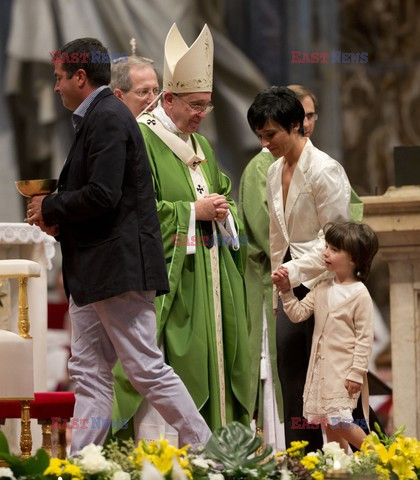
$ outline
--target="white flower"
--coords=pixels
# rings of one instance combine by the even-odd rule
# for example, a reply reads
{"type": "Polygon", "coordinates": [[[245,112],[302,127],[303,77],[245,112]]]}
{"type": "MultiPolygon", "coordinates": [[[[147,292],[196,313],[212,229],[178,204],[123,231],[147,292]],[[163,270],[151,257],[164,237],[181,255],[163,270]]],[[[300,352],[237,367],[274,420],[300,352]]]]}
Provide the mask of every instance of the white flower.
{"type": "Polygon", "coordinates": [[[13,480],[16,480],[11,469],[7,467],[0,467],[0,478],[4,477],[9,478],[13,480]]]}
{"type": "Polygon", "coordinates": [[[187,476],[179,464],[179,463],[175,457],[173,458],[172,469],[172,479],[175,480],[188,480],[187,476]]]}
{"type": "Polygon", "coordinates": [[[340,468],[347,468],[351,462],[351,457],[344,452],[344,450],[339,451],[341,452],[336,452],[333,457],[334,464],[335,463],[340,464],[340,468]]]}
{"type": "Polygon", "coordinates": [[[323,451],[325,455],[332,455],[332,456],[338,451],[342,450],[338,442],[332,441],[334,442],[329,442],[324,444],[322,448],[323,451]]]}
{"type": "Polygon", "coordinates": [[[281,473],[281,480],[291,480],[292,476],[291,478],[290,472],[286,469],[282,469],[280,473],[281,473]]]}
{"type": "Polygon", "coordinates": [[[144,480],[164,480],[164,478],[160,471],[150,462],[145,459],[143,459],[142,464],[141,479],[144,480]]]}
{"type": "Polygon", "coordinates": [[[83,448],[80,452],[80,457],[77,462],[84,472],[91,474],[110,471],[112,467],[111,463],[106,460],[102,453],[103,447],[99,445],[89,444],[83,448]]]}
{"type": "Polygon", "coordinates": [[[199,467],[206,470],[208,469],[210,465],[209,466],[208,460],[204,459],[205,458],[197,457],[199,458],[194,458],[191,462],[192,465],[199,467]]]}
{"type": "Polygon", "coordinates": [[[210,473],[209,476],[209,480],[224,480],[224,478],[223,474],[219,473],[210,473]]]}
{"type": "Polygon", "coordinates": [[[125,471],[117,470],[119,471],[115,471],[112,477],[112,480],[131,480],[131,475],[127,472],[123,472],[125,471]]]}
{"type": "Polygon", "coordinates": [[[96,445],[92,443],[83,448],[79,453],[83,458],[86,455],[93,454],[97,454],[102,455],[102,453],[103,447],[100,445],[96,445]]]}
{"type": "Polygon", "coordinates": [[[340,446],[337,442],[330,442],[323,445],[322,449],[325,455],[332,457],[332,462],[338,462],[341,468],[347,468],[351,462],[351,457],[346,454],[346,453],[340,446]]]}

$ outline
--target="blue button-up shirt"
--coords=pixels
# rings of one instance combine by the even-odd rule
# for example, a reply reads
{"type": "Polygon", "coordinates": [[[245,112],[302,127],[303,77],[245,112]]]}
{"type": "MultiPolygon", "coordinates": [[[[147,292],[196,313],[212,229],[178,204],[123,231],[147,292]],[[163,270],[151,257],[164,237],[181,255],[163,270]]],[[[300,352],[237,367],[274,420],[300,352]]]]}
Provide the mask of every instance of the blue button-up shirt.
{"type": "Polygon", "coordinates": [[[72,123],[75,131],[80,122],[85,115],[89,107],[98,94],[106,88],[108,88],[106,84],[98,88],[91,93],[77,108],[72,115],[72,123]]]}

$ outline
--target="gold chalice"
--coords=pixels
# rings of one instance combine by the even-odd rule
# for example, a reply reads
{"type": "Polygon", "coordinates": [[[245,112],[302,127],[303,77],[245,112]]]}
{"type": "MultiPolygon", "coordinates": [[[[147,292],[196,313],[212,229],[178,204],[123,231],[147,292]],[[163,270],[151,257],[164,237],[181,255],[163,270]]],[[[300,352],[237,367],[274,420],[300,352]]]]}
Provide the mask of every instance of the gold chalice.
{"type": "MultiPolygon", "coordinates": [[[[33,179],[31,180],[25,180],[15,181],[16,188],[22,196],[27,197],[31,197],[39,195],[47,195],[53,192],[57,189],[58,183],[58,179],[33,179]]],[[[24,220],[26,223],[28,220],[26,217],[24,220]]]]}
{"type": "Polygon", "coordinates": [[[58,183],[58,179],[33,179],[31,180],[25,180],[15,181],[16,187],[20,194],[26,197],[30,197],[38,195],[47,195],[53,192],[57,189],[58,183]]]}

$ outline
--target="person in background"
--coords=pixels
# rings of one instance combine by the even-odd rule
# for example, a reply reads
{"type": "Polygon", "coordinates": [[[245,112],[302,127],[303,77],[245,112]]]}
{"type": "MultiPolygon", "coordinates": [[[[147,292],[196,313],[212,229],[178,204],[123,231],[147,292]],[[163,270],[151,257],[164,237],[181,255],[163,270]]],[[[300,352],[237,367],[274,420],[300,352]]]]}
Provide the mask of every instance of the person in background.
{"type": "Polygon", "coordinates": [[[111,70],[111,79],[109,87],[113,92],[115,96],[124,102],[136,118],[143,111],[152,110],[156,105],[156,99],[160,92],[157,74],[153,66],[153,60],[139,56],[133,55],[128,57],[124,57],[117,59],[112,63],[111,70]]]}
{"type": "Polygon", "coordinates": [[[300,301],[295,297],[288,278],[288,271],[286,267],[280,267],[273,275],[273,282],[279,290],[284,310],[292,322],[299,323],[314,315],[315,326],[312,338],[312,345],[304,392],[303,416],[312,424],[320,425],[325,429],[328,442],[337,441],[344,450],[348,451],[348,443],[359,450],[366,435],[359,422],[354,422],[352,414],[362,391],[365,429],[367,425],[369,396],[367,377],[369,359],[371,354],[374,334],[373,319],[373,302],[364,283],[368,276],[373,259],[378,250],[378,239],[373,230],[366,224],[349,222],[345,223],[329,223],[324,226],[326,247],[323,254],[326,269],[330,272],[334,273],[334,277],[320,282],[300,301]]]}
{"type": "Polygon", "coordinates": [[[181,444],[205,444],[211,433],[181,380],[165,362],[156,342],[156,320],[154,297],[169,292],[163,247],[149,163],[141,134],[133,116],[127,107],[115,97],[107,86],[110,80],[110,63],[92,61],[89,52],[109,53],[100,41],[92,38],[81,38],[67,43],[56,57],[54,73],[56,81],[54,91],[60,94],[64,107],[73,112],[72,119],[75,132],[73,143],[59,178],[58,192],[47,196],[34,196],[28,202],[27,213],[29,223],[56,237],[61,243],[64,284],[69,301],[69,311],[72,327],[71,354],[68,371],[75,382],[76,401],[74,415],[82,426],[73,430],[71,453],[75,453],[90,443],[103,444],[110,423],[119,423],[123,419],[111,417],[114,381],[112,371],[118,357],[135,389],[147,398],[167,421],[178,431],[181,444]],[[66,62],[65,58],[79,61],[66,62]]]}
{"type": "MultiPolygon", "coordinates": [[[[287,261],[291,281],[297,295],[304,295],[313,284],[309,280],[325,272],[321,254],[324,246],[322,228],[328,221],[344,221],[349,219],[350,186],[343,167],[337,162],[313,146],[309,138],[303,136],[304,110],[294,92],[285,87],[271,87],[258,94],[248,111],[248,121],[252,130],[256,133],[261,142],[277,160],[269,167],[267,175],[267,198],[270,221],[269,227],[271,271],[274,272],[287,261]]],[[[281,307],[277,311],[278,293],[274,288],[273,306],[277,319],[277,369],[281,384],[284,412],[286,445],[295,440],[308,440],[308,450],[315,450],[323,445],[320,429],[292,429],[293,418],[302,416],[303,407],[302,396],[309,356],[313,325],[313,320],[297,325],[291,324],[281,307]]]]}
{"type": "MultiPolygon", "coordinates": [[[[210,31],[206,25],[192,46],[188,47],[174,24],[168,34],[165,45],[162,103],[150,113],[142,115],[139,120],[151,166],[169,278],[170,292],[156,299],[159,342],[163,346],[166,360],[181,377],[210,428],[214,430],[233,420],[249,425],[248,399],[250,354],[249,349],[245,289],[240,249],[240,225],[235,205],[230,196],[230,179],[219,170],[210,143],[196,132],[201,123],[214,108],[211,102],[213,82],[213,43],[210,31]]],[[[141,399],[121,372],[116,372],[115,395],[115,409],[122,418],[131,418],[139,412],[141,399]]],[[[141,437],[141,420],[134,430],[134,436],[141,437]]]]}
{"type": "MultiPolygon", "coordinates": [[[[253,353],[251,363],[251,378],[250,397],[251,411],[257,413],[257,426],[263,430],[265,443],[269,444],[276,450],[285,450],[284,429],[280,421],[283,417],[283,405],[280,381],[277,372],[276,335],[276,323],[272,307],[272,290],[269,232],[269,214],[267,202],[266,183],[268,167],[277,159],[264,147],[247,165],[240,180],[239,197],[240,214],[248,240],[245,275],[251,331],[250,342],[253,353]]],[[[318,105],[315,95],[308,89],[300,85],[290,85],[289,87],[301,102],[305,113],[303,125],[304,136],[309,138],[313,133],[317,116],[316,110],[318,105]]]]}
{"type": "Polygon", "coordinates": [[[301,85],[288,85],[288,88],[294,92],[297,97],[300,101],[303,107],[305,112],[304,123],[303,122],[304,137],[310,138],[314,131],[315,125],[318,118],[317,110],[318,106],[318,101],[315,95],[312,91],[305,87],[301,85]]]}

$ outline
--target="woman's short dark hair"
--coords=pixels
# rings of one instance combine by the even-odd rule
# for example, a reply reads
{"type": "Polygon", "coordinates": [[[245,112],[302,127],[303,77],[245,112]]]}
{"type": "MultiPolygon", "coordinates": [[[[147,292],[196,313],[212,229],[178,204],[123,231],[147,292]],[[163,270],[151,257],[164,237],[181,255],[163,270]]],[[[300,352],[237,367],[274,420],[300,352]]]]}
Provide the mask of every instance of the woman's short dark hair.
{"type": "Polygon", "coordinates": [[[248,111],[247,116],[248,122],[251,128],[254,132],[262,128],[269,119],[281,125],[290,134],[292,127],[298,124],[299,128],[298,133],[303,136],[303,125],[305,114],[302,104],[293,91],[286,87],[272,86],[258,93],[248,111]]]}
{"type": "Polygon", "coordinates": [[[325,238],[326,242],[334,247],[347,252],[351,257],[355,265],[354,273],[356,278],[364,282],[367,280],[370,270],[372,261],[378,250],[379,245],[377,236],[369,225],[362,223],[349,222],[335,223],[329,222],[324,226],[325,238]]]}
{"type": "Polygon", "coordinates": [[[107,49],[100,41],[94,38],[79,38],[64,45],[58,52],[54,52],[55,54],[53,61],[61,63],[63,69],[66,73],[68,78],[72,78],[75,73],[80,69],[84,70],[89,81],[92,85],[96,87],[109,84],[111,76],[111,60],[107,49]],[[67,61],[60,62],[60,58],[70,58],[76,60],[71,62],[67,61]]]}

